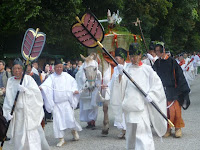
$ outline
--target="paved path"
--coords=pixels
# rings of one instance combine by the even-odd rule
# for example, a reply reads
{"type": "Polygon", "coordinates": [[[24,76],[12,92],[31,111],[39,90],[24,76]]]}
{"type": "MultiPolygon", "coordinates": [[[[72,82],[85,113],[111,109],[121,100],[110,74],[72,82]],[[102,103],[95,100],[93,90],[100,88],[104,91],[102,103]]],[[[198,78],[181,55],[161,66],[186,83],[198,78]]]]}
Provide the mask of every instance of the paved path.
{"type": "MultiPolygon", "coordinates": [[[[70,131],[66,131],[65,139],[67,142],[67,144],[60,148],[56,147],[58,140],[53,138],[53,132],[52,123],[48,123],[45,128],[45,132],[47,140],[51,146],[51,150],[125,150],[125,140],[121,140],[116,137],[119,132],[114,126],[113,128],[113,123],[114,119],[111,110],[109,110],[110,124],[110,128],[108,137],[101,137],[101,129],[102,125],[103,115],[102,106],[99,109],[99,114],[97,122],[96,121],[97,129],[95,130],[91,130],[85,129],[86,123],[80,123],[84,130],[79,133],[80,137],[80,140],[76,142],[72,140],[72,136],[70,131]]],[[[154,138],[156,150],[200,150],[200,74],[191,87],[192,91],[190,95],[191,102],[191,106],[185,112],[183,109],[183,118],[185,122],[185,128],[183,128],[183,137],[179,139],[173,137],[165,138],[158,138],[154,131],[154,138]]],[[[5,145],[4,150],[13,150],[13,145],[6,142],[5,145]]],[[[76,117],[79,121],[79,110],[76,110],[76,117]]]]}

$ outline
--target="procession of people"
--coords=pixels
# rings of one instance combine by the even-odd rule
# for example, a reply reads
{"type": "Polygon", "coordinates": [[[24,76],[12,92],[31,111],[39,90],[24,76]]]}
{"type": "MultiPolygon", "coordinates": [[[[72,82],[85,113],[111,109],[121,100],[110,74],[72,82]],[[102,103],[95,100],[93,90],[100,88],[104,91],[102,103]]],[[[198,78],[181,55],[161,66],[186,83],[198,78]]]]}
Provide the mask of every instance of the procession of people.
{"type": "MultiPolygon", "coordinates": [[[[183,52],[174,56],[171,52],[166,50],[164,41],[151,41],[148,49],[143,36],[145,50],[137,40],[129,41],[128,48],[124,48],[124,45],[118,45],[116,34],[114,37],[113,51],[108,52],[101,43],[103,39],[104,32],[98,20],[90,13],[86,13],[82,20],[90,18],[86,27],[78,17],[77,22],[72,28],[72,32],[79,42],[88,48],[98,46],[104,51],[92,52],[87,58],[80,54],[82,60],[73,61],[67,60],[65,62],[60,58],[55,59],[53,63],[47,62],[43,64],[39,64],[39,57],[45,44],[46,36],[43,32],[29,28],[25,34],[22,46],[22,55],[25,62],[21,59],[17,58],[13,61],[11,71],[5,69],[6,63],[0,59],[0,117],[1,121],[0,126],[2,127],[0,137],[2,142],[0,150],[1,150],[5,141],[13,142],[15,150],[49,150],[51,149],[45,136],[45,124],[49,121],[53,122],[52,130],[57,143],[55,146],[62,147],[68,143],[65,139],[66,130],[70,130],[73,137],[73,141],[80,141],[79,133],[83,130],[96,130],[96,122],[98,118],[99,107],[103,106],[104,117],[102,122],[102,136],[107,136],[109,133],[110,126],[114,126],[121,131],[115,136],[127,142],[124,146],[128,150],[155,150],[154,139],[152,129],[156,132],[158,137],[165,138],[171,137],[174,129],[174,138],[181,138],[184,134],[182,130],[187,123],[182,115],[182,110],[186,110],[190,105],[190,99],[191,87],[196,78],[200,64],[200,56],[194,50],[193,55],[183,52]],[[108,109],[111,109],[111,112],[114,117],[114,124],[110,124],[109,120],[108,109]],[[76,109],[79,109],[79,118],[75,116],[76,109]],[[80,125],[78,121],[85,122],[85,127],[80,125]],[[9,127],[10,137],[6,136],[9,127]],[[93,27],[97,28],[94,33],[93,27]],[[92,17],[95,21],[91,23],[92,17]],[[90,32],[87,27],[91,27],[90,32]]],[[[141,22],[138,18],[136,24],[141,22]]],[[[109,26],[111,31],[113,26],[109,26]]]]}
{"type": "Polygon", "coordinates": [[[128,49],[129,55],[127,55],[127,50],[120,48],[116,48],[115,53],[115,58],[119,64],[114,68],[114,72],[108,85],[101,85],[102,75],[98,68],[98,62],[94,58],[93,63],[89,64],[89,60],[86,60],[77,70],[76,79],[85,76],[82,82],[76,81],[74,77],[64,70],[65,65],[60,59],[56,59],[54,64],[53,71],[50,72],[48,63],[45,63],[43,72],[40,74],[38,64],[35,60],[32,65],[28,65],[23,83],[19,83],[23,73],[23,65],[22,60],[18,58],[14,60],[12,70],[12,76],[4,70],[5,66],[5,62],[0,59],[1,74],[0,78],[1,88],[1,99],[3,114],[7,121],[11,120],[11,139],[14,143],[15,150],[33,150],[37,149],[46,150],[50,149],[43,130],[41,124],[44,117],[44,110],[52,114],[54,137],[59,139],[57,146],[60,147],[67,143],[64,138],[65,130],[70,129],[75,141],[79,140],[79,133],[82,129],[74,115],[74,111],[80,103],[80,120],[88,123],[86,128],[91,128],[95,130],[95,122],[98,116],[98,92],[101,88],[109,90],[110,102],[109,102],[115,118],[114,126],[121,130],[117,138],[126,139],[126,149],[147,150],[154,150],[155,148],[151,129],[153,126],[159,137],[170,137],[172,128],[165,119],[152,107],[151,102],[155,102],[160,109],[171,121],[175,127],[175,138],[182,138],[182,132],[181,128],[185,127],[184,119],[181,114],[181,109],[187,109],[190,104],[189,96],[191,85],[197,74],[198,65],[200,58],[196,53],[190,58],[187,53],[181,53],[177,59],[170,56],[165,51],[164,43],[150,44],[149,52],[146,54],[146,58],[142,60],[143,52],[139,48],[138,43],[132,43],[128,49]],[[97,74],[95,77],[95,85],[99,85],[93,95],[92,99],[87,97],[94,89],[87,88],[85,81],[89,84],[91,79],[85,79],[89,76],[84,71],[91,66],[97,74]],[[123,70],[127,71],[140,87],[147,93],[146,98],[141,94],[135,85],[134,86],[124,74],[123,70]],[[19,95],[14,114],[10,115],[17,91],[19,91],[19,95]],[[88,93],[82,96],[83,90],[88,90],[88,93]],[[128,56],[130,60],[129,64],[126,61],[128,56]],[[6,77],[9,81],[4,81],[6,77]]]}

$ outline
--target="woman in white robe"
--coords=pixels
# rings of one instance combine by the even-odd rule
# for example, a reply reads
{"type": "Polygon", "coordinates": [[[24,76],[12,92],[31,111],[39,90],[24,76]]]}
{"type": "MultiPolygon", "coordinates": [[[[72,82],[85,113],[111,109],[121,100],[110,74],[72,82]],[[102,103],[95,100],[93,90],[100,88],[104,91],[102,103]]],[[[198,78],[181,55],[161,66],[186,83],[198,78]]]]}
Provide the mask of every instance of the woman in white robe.
{"type": "Polygon", "coordinates": [[[78,102],[78,97],[79,95],[76,81],[72,76],[65,72],[63,72],[63,66],[61,62],[62,61],[57,60],[55,64],[55,72],[48,77],[42,84],[40,87],[41,88],[46,110],[50,113],[53,113],[53,126],[54,134],[55,138],[60,138],[60,142],[56,145],[60,147],[64,144],[65,144],[64,137],[64,133],[66,129],[71,129],[74,140],[79,140],[79,136],[77,132],[82,130],[81,126],[79,125],[74,116],[74,110],[77,106],[78,102]]]}
{"type": "Polygon", "coordinates": [[[4,102],[3,109],[4,115],[7,120],[11,120],[10,129],[11,127],[11,138],[14,142],[14,149],[17,150],[48,150],[50,149],[48,144],[45,138],[44,132],[41,126],[41,122],[44,116],[43,105],[43,101],[41,93],[36,83],[32,77],[25,74],[22,85],[19,85],[20,81],[22,77],[22,63],[20,59],[14,61],[13,72],[14,76],[8,79],[8,85],[7,83],[6,94],[7,92],[4,102]],[[20,91],[13,116],[10,115],[18,89],[20,91]]]}

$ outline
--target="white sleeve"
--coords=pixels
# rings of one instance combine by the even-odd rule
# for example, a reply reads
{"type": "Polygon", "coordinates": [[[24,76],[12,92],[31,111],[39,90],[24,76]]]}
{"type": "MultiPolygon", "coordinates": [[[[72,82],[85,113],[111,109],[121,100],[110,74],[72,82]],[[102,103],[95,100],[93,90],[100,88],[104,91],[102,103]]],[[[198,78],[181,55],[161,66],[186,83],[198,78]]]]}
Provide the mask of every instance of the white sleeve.
{"type": "Polygon", "coordinates": [[[13,95],[11,91],[8,89],[12,89],[11,88],[12,83],[10,82],[12,82],[11,79],[8,79],[6,90],[6,94],[3,105],[3,116],[7,119],[8,119],[8,115],[11,113],[12,107],[14,103],[14,97],[17,95],[13,95]]]}
{"type": "MultiPolygon", "coordinates": [[[[150,84],[150,89],[147,94],[150,96],[153,101],[165,115],[166,117],[167,115],[167,110],[166,105],[167,103],[165,94],[162,83],[159,77],[156,72],[153,71],[151,67],[150,74],[150,80],[149,78],[150,84]]],[[[154,105],[149,104],[148,107],[149,112],[150,116],[150,119],[154,128],[158,135],[158,136],[162,137],[166,132],[167,128],[167,122],[161,115],[153,106],[154,105]]]]}
{"type": "Polygon", "coordinates": [[[55,104],[53,98],[53,87],[52,82],[51,75],[39,86],[42,88],[41,93],[42,91],[42,96],[44,100],[44,104],[47,111],[47,112],[51,113],[53,110],[55,104]]]}
{"type": "Polygon", "coordinates": [[[68,92],[69,96],[69,101],[72,108],[75,109],[77,106],[79,102],[79,100],[80,94],[73,94],[74,91],[78,91],[78,87],[77,83],[75,79],[72,79],[71,85],[72,87],[71,88],[73,92],[68,92]]]}
{"type": "Polygon", "coordinates": [[[119,82],[119,76],[116,76],[116,77],[113,82],[113,85],[110,87],[112,87],[110,93],[110,100],[111,108],[112,108],[115,119],[115,121],[120,122],[122,122],[122,112],[123,114],[122,106],[122,102],[125,94],[125,90],[127,82],[127,78],[123,74],[121,82],[119,82]]]}
{"type": "Polygon", "coordinates": [[[78,72],[76,73],[75,77],[77,84],[78,89],[80,92],[83,88],[85,84],[86,79],[85,74],[83,68],[80,68],[78,72]]]}

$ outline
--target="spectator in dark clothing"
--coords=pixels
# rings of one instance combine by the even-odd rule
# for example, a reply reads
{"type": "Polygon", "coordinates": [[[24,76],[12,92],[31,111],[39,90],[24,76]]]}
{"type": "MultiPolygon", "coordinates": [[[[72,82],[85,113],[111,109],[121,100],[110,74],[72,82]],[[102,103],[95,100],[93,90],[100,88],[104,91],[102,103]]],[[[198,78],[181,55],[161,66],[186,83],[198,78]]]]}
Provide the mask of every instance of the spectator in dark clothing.
{"type": "Polygon", "coordinates": [[[4,106],[3,105],[5,95],[7,82],[8,78],[11,77],[11,73],[10,73],[6,71],[5,70],[5,62],[2,60],[0,60],[0,107],[4,106]]]}
{"type": "Polygon", "coordinates": [[[75,78],[76,73],[78,72],[78,68],[77,67],[76,62],[72,62],[72,76],[75,78]]]}
{"type": "Polygon", "coordinates": [[[67,62],[65,65],[64,63],[64,67],[63,71],[66,72],[72,76],[73,76],[73,74],[72,69],[71,69],[69,64],[67,62]]]}
{"type": "Polygon", "coordinates": [[[32,70],[31,65],[28,65],[27,67],[26,74],[32,76],[33,80],[34,79],[38,86],[42,85],[41,84],[41,81],[39,76],[31,71],[32,70]]]}

